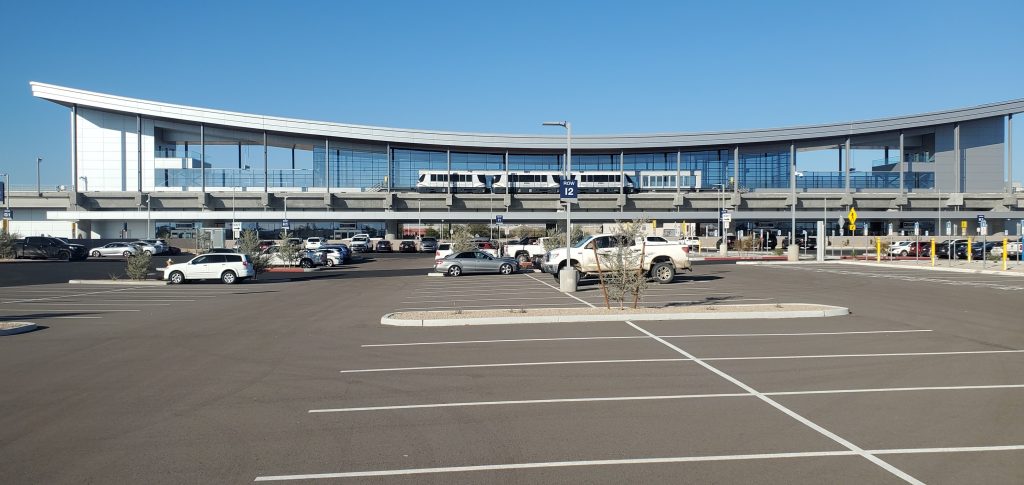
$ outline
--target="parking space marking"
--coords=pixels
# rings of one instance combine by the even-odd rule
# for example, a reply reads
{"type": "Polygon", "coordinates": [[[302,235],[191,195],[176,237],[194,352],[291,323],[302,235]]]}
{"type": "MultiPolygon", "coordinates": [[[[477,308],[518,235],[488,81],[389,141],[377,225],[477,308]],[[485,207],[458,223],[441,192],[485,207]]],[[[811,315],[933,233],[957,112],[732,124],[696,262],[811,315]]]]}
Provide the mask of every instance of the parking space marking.
{"type": "Polygon", "coordinates": [[[570,365],[597,364],[616,364],[639,363],[668,362],[677,362],[686,361],[689,359],[673,358],[657,358],[655,359],[624,359],[602,360],[560,361],[536,362],[498,363],[484,364],[447,365],[435,366],[403,367],[395,368],[377,368],[344,370],[338,371],[343,374],[354,373],[388,372],[455,369],[502,367],[539,366],[570,365]]]}
{"type": "Polygon", "coordinates": [[[506,405],[537,404],[572,403],[603,402],[630,401],[671,400],[732,397],[751,397],[746,393],[720,393],[714,394],[664,395],[578,398],[523,400],[495,401],[483,401],[424,404],[365,407],[324,409],[309,410],[308,413],[328,413],[351,412],[396,410],[418,409],[452,407],[495,406],[506,405]]]}
{"type": "Polygon", "coordinates": [[[886,268],[862,268],[852,269],[847,265],[832,265],[799,266],[793,265],[766,265],[761,267],[776,269],[783,269],[859,276],[873,278],[890,278],[904,281],[934,283],[962,286],[971,286],[990,289],[1007,290],[1011,291],[1024,290],[1024,286],[1015,281],[1012,276],[1004,276],[1002,280],[996,280],[997,276],[980,274],[958,273],[935,274],[933,270],[930,274],[924,274],[926,270],[890,270],[886,268]]]}
{"type": "Polygon", "coordinates": [[[97,303],[75,302],[62,302],[44,301],[42,302],[30,302],[18,303],[2,302],[3,304],[24,305],[68,305],[91,306],[170,306],[172,303],[97,303]]]}
{"type": "MultiPolygon", "coordinates": [[[[364,344],[360,347],[391,347],[466,344],[495,343],[533,342],[554,341],[575,341],[598,340],[631,339],[644,339],[649,337],[643,336],[631,335],[627,336],[568,337],[538,338],[506,339],[422,342],[373,344],[364,344]]],[[[933,332],[929,329],[912,329],[908,330],[884,330],[862,331],[814,332],[768,333],[742,333],[708,334],[661,335],[662,338],[707,338],[730,337],[764,337],[787,336],[824,336],[847,335],[907,333],[933,332]]]]}
{"type": "MultiPolygon", "coordinates": [[[[543,297],[508,297],[504,296],[500,297],[500,301],[513,300],[541,300],[562,299],[569,298],[563,295],[555,295],[557,296],[543,297]]],[[[469,301],[494,300],[494,296],[483,296],[479,298],[454,298],[456,299],[446,298],[445,301],[469,301]]],[[[429,298],[405,300],[401,303],[418,303],[438,301],[438,298],[429,298]]]]}
{"type": "MultiPolygon", "coordinates": [[[[719,393],[672,395],[627,396],[576,398],[561,398],[526,400],[450,402],[438,403],[340,408],[312,409],[307,412],[311,414],[329,413],[383,411],[459,407],[494,406],[604,402],[696,399],[715,398],[731,398],[735,397],[746,398],[755,397],[755,394],[744,393],[719,393]]],[[[846,389],[795,391],[762,392],[766,396],[831,395],[853,393],[913,392],[1005,389],[1015,389],[1024,388],[1024,384],[1007,384],[1005,385],[956,386],[941,386],[886,388],[846,389]]]]}
{"type": "Polygon", "coordinates": [[[727,373],[700,359],[677,346],[659,337],[630,321],[626,321],[627,324],[678,353],[758,398],[762,401],[833,441],[909,483],[923,485],[923,483],[889,463],[868,452],[847,440],[806,418],[727,373]]]}
{"type": "Polygon", "coordinates": [[[98,291],[85,293],[81,293],[66,295],[60,295],[49,297],[29,298],[4,301],[4,304],[9,304],[25,302],[42,301],[65,298],[71,298],[91,295],[125,291],[133,289],[131,288],[118,288],[116,289],[110,289],[102,291],[98,291]]]}
{"type": "Polygon", "coordinates": [[[765,356],[731,357],[706,357],[701,359],[708,361],[751,360],[816,359],[839,358],[893,357],[898,356],[928,356],[951,355],[995,354],[1008,354],[1024,352],[1024,350],[982,350],[980,351],[956,351],[932,352],[879,353],[853,354],[833,354],[811,355],[765,356]]]}
{"type": "MultiPolygon", "coordinates": [[[[566,293],[565,295],[577,300],[578,301],[587,305],[592,308],[596,308],[594,305],[570,293],[566,293]]],[[[548,283],[542,281],[536,278],[531,275],[526,275],[530,278],[548,287],[560,292],[560,289],[548,283]]]]}
{"type": "MultiPolygon", "coordinates": [[[[630,465],[739,461],[856,456],[861,454],[852,450],[836,450],[830,451],[795,452],[725,455],[712,455],[592,460],[520,463],[443,467],[358,471],[351,472],[256,476],[254,482],[289,481],[348,478],[361,478],[487,471],[504,471],[532,469],[630,465]]],[[[996,445],[985,446],[930,448],[874,449],[861,451],[871,456],[880,455],[968,453],[1024,450],[1024,445],[996,445]]],[[[913,483],[922,483],[908,476],[913,483]]]]}
{"type": "Polygon", "coordinates": [[[103,317],[97,316],[57,316],[55,317],[47,317],[45,318],[66,319],[99,319],[103,317]]]}

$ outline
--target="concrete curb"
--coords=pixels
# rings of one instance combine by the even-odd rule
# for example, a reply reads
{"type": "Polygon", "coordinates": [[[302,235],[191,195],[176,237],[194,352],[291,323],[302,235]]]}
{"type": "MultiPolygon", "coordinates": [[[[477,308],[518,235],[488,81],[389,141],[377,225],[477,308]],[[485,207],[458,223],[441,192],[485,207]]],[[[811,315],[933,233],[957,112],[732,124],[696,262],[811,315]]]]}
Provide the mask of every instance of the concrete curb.
{"type": "Polygon", "coordinates": [[[30,322],[6,322],[4,323],[19,324],[17,327],[9,329],[0,329],[0,336],[16,335],[17,334],[29,332],[38,329],[37,324],[30,322]]]}
{"type": "Polygon", "coordinates": [[[140,280],[78,280],[74,279],[67,282],[71,284],[102,285],[140,286],[164,286],[168,285],[168,281],[140,280]]]}
{"type": "Polygon", "coordinates": [[[994,275],[1013,277],[1024,277],[1024,272],[1016,272],[997,270],[985,270],[979,269],[957,268],[934,266],[936,267],[926,266],[906,265],[887,263],[866,262],[860,261],[834,261],[838,264],[855,265],[873,267],[879,267],[903,269],[913,269],[964,273],[994,275]]]}
{"type": "Polygon", "coordinates": [[[819,262],[812,260],[807,261],[736,261],[736,265],[791,265],[810,264],[814,264],[819,262]]]}
{"type": "MultiPolygon", "coordinates": [[[[381,324],[391,326],[409,326],[422,327],[515,324],[600,322],[615,321],[715,320],[728,319],[770,319],[827,317],[849,315],[849,308],[824,305],[820,305],[824,310],[783,311],[777,312],[732,312],[726,311],[711,313],[694,313],[690,312],[668,313],[626,313],[607,315],[537,315],[518,317],[493,317],[446,319],[427,319],[415,320],[397,319],[393,317],[397,312],[385,314],[381,319],[381,324]]],[[[498,309],[497,311],[511,311],[511,309],[498,309]]]]}

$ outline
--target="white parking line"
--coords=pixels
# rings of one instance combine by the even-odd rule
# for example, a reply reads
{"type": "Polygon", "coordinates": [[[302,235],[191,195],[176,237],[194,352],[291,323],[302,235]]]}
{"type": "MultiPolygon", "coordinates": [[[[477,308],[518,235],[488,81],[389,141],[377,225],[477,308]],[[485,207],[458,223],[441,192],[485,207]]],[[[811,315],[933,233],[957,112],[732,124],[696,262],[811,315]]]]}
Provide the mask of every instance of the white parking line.
{"type": "Polygon", "coordinates": [[[308,413],[327,413],[373,411],[458,407],[488,406],[530,404],[576,403],[597,402],[670,400],[675,400],[701,398],[730,397],[751,397],[746,393],[723,393],[719,394],[662,395],[584,398],[543,399],[533,400],[485,401],[405,405],[344,408],[324,409],[309,410],[308,413]]]}
{"type": "Polygon", "coordinates": [[[849,441],[815,423],[732,376],[673,344],[659,337],[630,321],[625,322],[634,328],[715,374],[758,398],[763,402],[773,407],[815,431],[909,483],[917,485],[923,485],[923,483],[889,463],[871,454],[849,441]]]}
{"type": "Polygon", "coordinates": [[[503,367],[538,366],[566,365],[624,363],[643,363],[666,362],[677,362],[689,360],[690,359],[672,358],[659,358],[657,359],[631,359],[597,360],[563,361],[535,362],[499,363],[495,364],[477,364],[430,366],[391,368],[376,368],[364,369],[344,370],[338,371],[343,374],[352,373],[389,372],[427,370],[476,368],[503,367]]]}
{"type": "MultiPolygon", "coordinates": [[[[890,330],[819,332],[767,333],[742,333],[708,334],[659,335],[663,338],[706,338],[729,337],[767,337],[790,336],[825,336],[848,335],[879,334],[908,333],[933,332],[929,329],[913,329],[909,330],[890,330]]],[[[511,339],[476,340],[454,341],[418,342],[406,343],[368,344],[361,345],[361,347],[387,347],[460,344],[493,343],[529,342],[552,341],[572,341],[626,339],[647,339],[647,336],[629,335],[631,336],[564,337],[511,339]]]]}
{"type": "Polygon", "coordinates": [[[91,306],[170,306],[172,303],[94,303],[72,302],[61,302],[45,301],[43,302],[26,302],[22,303],[0,302],[4,304],[23,305],[68,305],[91,306]]]}
{"type": "MultiPolygon", "coordinates": [[[[414,468],[328,473],[256,476],[254,481],[258,482],[350,478],[378,477],[486,471],[491,471],[598,466],[657,464],[781,459],[825,457],[855,456],[861,453],[850,450],[796,452],[749,454],[664,457],[542,462],[422,468],[414,468]]],[[[883,455],[1012,451],[1024,449],[1024,445],[999,445],[993,446],[954,447],[944,448],[917,448],[861,450],[870,455],[883,455]]],[[[911,477],[914,483],[920,483],[911,477]]]]}
{"type": "Polygon", "coordinates": [[[132,288],[118,288],[116,289],[109,289],[101,291],[97,291],[84,293],[79,293],[47,297],[29,298],[5,301],[4,303],[7,304],[25,302],[41,301],[65,298],[72,298],[91,295],[126,291],[134,289],[132,288]]]}
{"type": "MultiPolygon", "coordinates": [[[[673,395],[628,396],[606,397],[537,399],[531,400],[481,401],[459,402],[361,407],[317,409],[309,410],[308,413],[328,413],[401,410],[458,407],[517,405],[602,402],[635,401],[672,400],[737,397],[754,397],[754,394],[745,393],[720,393],[673,395]]],[[[772,392],[764,392],[761,394],[768,396],[830,395],[835,394],[862,393],[907,392],[1012,389],[1024,388],[1024,384],[1009,384],[1007,385],[956,386],[942,386],[886,388],[846,389],[772,392]]]]}
{"type": "Polygon", "coordinates": [[[984,350],[982,351],[958,351],[936,352],[916,352],[894,353],[839,354],[808,355],[768,356],[734,357],[707,357],[701,359],[708,361],[747,360],[802,359],[848,358],[881,357],[906,356],[930,356],[953,355],[991,354],[1014,353],[1019,353],[1024,352],[1024,350],[984,350]]]}
{"type": "MultiPolygon", "coordinates": [[[[508,297],[503,295],[498,299],[491,295],[482,295],[478,298],[449,298],[442,300],[446,302],[453,301],[483,301],[499,299],[503,301],[512,300],[543,300],[566,299],[569,298],[563,295],[558,295],[547,297],[540,297],[536,296],[530,297],[508,297]]],[[[403,300],[403,303],[413,303],[436,302],[438,301],[438,297],[433,298],[403,300]]]]}

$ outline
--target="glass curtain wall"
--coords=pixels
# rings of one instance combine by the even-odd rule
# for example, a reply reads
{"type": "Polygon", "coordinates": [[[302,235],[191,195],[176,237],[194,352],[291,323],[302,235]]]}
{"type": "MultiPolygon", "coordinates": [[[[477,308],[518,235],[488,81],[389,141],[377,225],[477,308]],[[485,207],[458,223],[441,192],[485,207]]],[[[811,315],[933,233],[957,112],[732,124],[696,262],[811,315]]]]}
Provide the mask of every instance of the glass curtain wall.
{"type": "Polygon", "coordinates": [[[730,187],[733,174],[732,150],[723,149],[721,150],[712,150],[683,152],[681,160],[681,170],[700,171],[702,176],[700,189],[711,189],[718,183],[730,187]]]}
{"type": "MultiPolygon", "coordinates": [[[[329,167],[331,189],[357,189],[361,191],[386,189],[388,166],[386,149],[383,147],[379,150],[347,146],[339,142],[336,147],[332,141],[327,155],[329,167]]],[[[316,187],[325,187],[325,151],[323,146],[314,147],[313,160],[313,177],[316,187]]]]}
{"type": "Polygon", "coordinates": [[[420,170],[429,170],[446,171],[448,167],[447,153],[443,151],[430,151],[403,149],[392,149],[393,177],[392,185],[397,190],[415,190],[420,170]]]}
{"type": "Polygon", "coordinates": [[[741,148],[739,164],[739,188],[744,189],[789,189],[790,164],[789,151],[743,152],[741,148]]]}

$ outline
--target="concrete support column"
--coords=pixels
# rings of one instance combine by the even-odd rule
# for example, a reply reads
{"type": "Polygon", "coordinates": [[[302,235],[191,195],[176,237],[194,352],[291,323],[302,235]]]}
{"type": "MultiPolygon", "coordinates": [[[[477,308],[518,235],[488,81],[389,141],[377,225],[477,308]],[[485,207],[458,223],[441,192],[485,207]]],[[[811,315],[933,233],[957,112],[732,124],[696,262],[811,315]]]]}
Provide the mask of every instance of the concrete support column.
{"type": "Polygon", "coordinates": [[[393,190],[393,162],[392,151],[389,143],[386,144],[387,168],[387,174],[386,178],[387,184],[387,191],[390,192],[393,190]]]}
{"type": "Polygon", "coordinates": [[[1007,118],[1007,191],[1012,194],[1013,192],[1013,124],[1012,126],[1013,115],[1009,114],[1007,118]]]}
{"type": "Polygon", "coordinates": [[[142,122],[141,115],[137,115],[137,181],[139,194],[141,194],[143,189],[142,182],[142,122]]]}
{"type": "Polygon", "coordinates": [[[238,141],[237,146],[237,159],[238,169],[242,169],[243,168],[242,157],[242,143],[238,141]]]}
{"type": "MultiPolygon", "coordinates": [[[[205,167],[206,163],[205,158],[205,125],[200,123],[200,142],[201,148],[200,152],[201,172],[202,183],[201,186],[202,189],[201,192],[203,195],[205,202],[206,187],[205,167]]],[[[205,203],[203,204],[205,207],[205,203]]]]}
{"type": "Polygon", "coordinates": [[[329,193],[330,181],[329,183],[330,175],[330,165],[329,161],[330,157],[329,155],[330,151],[329,139],[325,139],[325,187],[325,191],[329,193]]]}
{"type": "Polygon", "coordinates": [[[75,201],[77,205],[77,196],[79,189],[78,163],[77,124],[78,115],[77,104],[73,104],[71,111],[71,161],[72,185],[75,196],[75,201]]]}
{"type": "Polygon", "coordinates": [[[900,187],[900,193],[902,194],[906,193],[905,176],[905,151],[904,134],[901,130],[899,133],[899,166],[898,164],[900,187]]]}
{"type": "Polygon", "coordinates": [[[846,162],[844,167],[845,189],[845,193],[849,194],[851,190],[850,183],[850,166],[852,157],[851,156],[851,138],[847,136],[845,143],[846,162]]]}
{"type": "Polygon", "coordinates": [[[446,168],[448,176],[447,175],[448,181],[448,186],[445,193],[451,194],[453,191],[454,183],[452,179],[450,149],[446,149],[446,168]]]}
{"type": "Polygon", "coordinates": [[[676,157],[676,188],[677,198],[681,190],[681,150],[677,150],[676,157]]]}
{"type": "MultiPolygon", "coordinates": [[[[733,165],[734,163],[733,172],[733,183],[734,193],[738,194],[739,178],[739,147],[738,145],[734,147],[733,158],[733,165]]],[[[702,174],[702,178],[706,176],[706,174],[702,174]]]]}
{"type": "Polygon", "coordinates": [[[624,151],[620,151],[620,196],[624,194],[625,179],[624,174],[624,151]]]}
{"type": "Polygon", "coordinates": [[[398,228],[399,224],[397,220],[386,220],[385,223],[385,239],[390,240],[395,240],[399,238],[398,232],[398,228]]]}
{"type": "Polygon", "coordinates": [[[953,187],[957,193],[961,193],[964,191],[963,182],[963,171],[960,144],[960,127],[959,123],[954,123],[954,153],[955,151],[954,182],[953,187]]]}
{"type": "Polygon", "coordinates": [[[268,145],[267,134],[264,130],[263,135],[263,163],[264,185],[264,192],[267,193],[269,192],[269,181],[268,158],[268,145]]]}
{"type": "Polygon", "coordinates": [[[291,149],[291,169],[295,171],[296,166],[295,165],[295,152],[296,148],[294,144],[291,149]]]}

